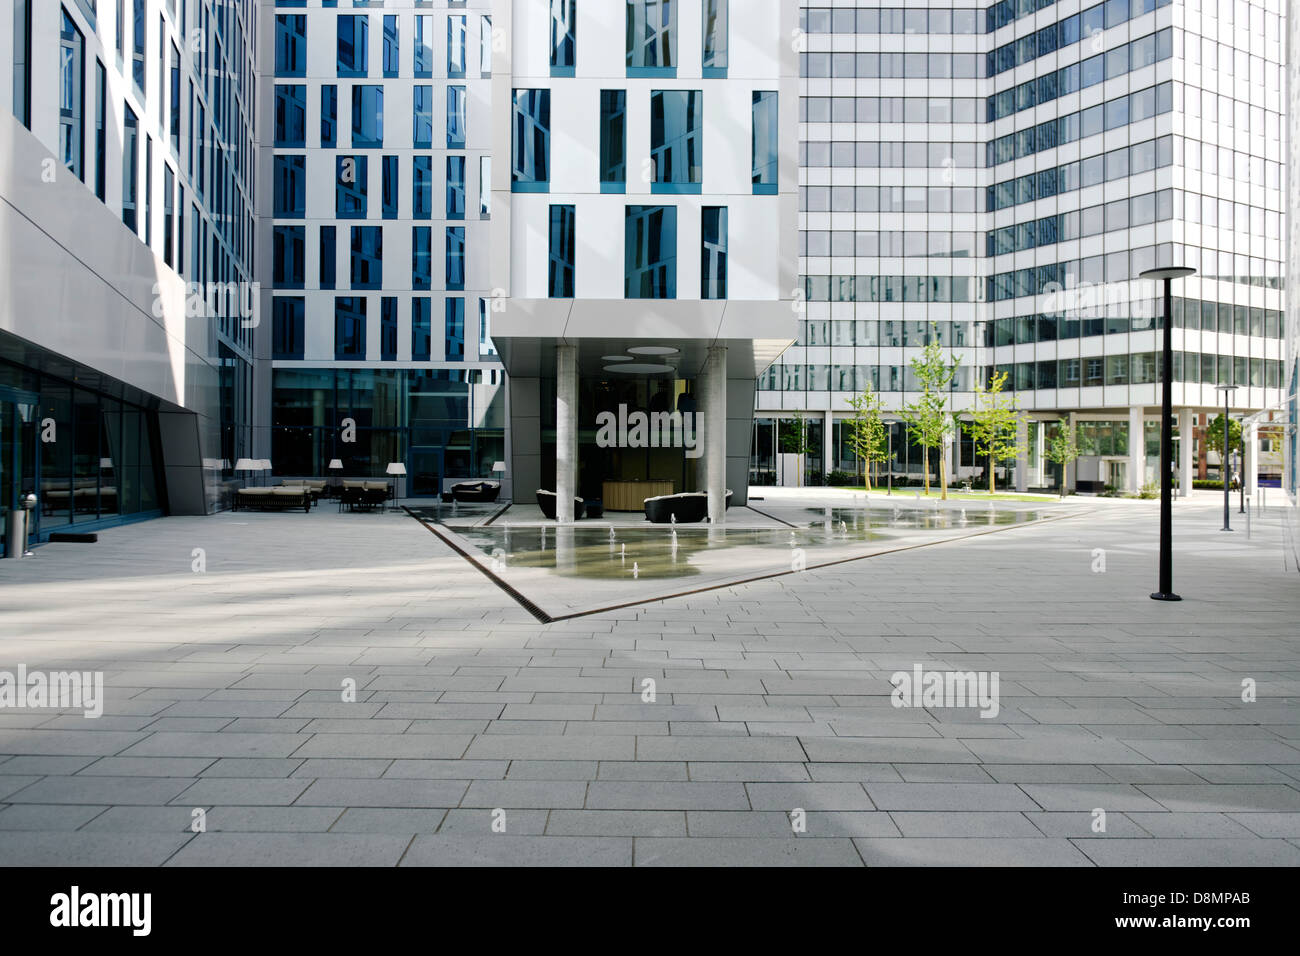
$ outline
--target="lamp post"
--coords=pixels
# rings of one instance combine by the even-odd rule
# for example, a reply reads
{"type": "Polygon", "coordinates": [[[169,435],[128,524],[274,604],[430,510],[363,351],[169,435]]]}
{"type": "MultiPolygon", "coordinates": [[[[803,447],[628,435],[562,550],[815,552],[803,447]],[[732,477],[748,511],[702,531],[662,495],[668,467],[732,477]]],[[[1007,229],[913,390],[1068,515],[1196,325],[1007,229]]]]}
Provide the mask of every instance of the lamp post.
{"type": "MultiPolygon", "coordinates": [[[[1243,418],[1239,451],[1239,470],[1241,477],[1239,483],[1239,490],[1240,508],[1239,513],[1246,514],[1245,505],[1245,496],[1244,491],[1245,487],[1246,467],[1246,432],[1245,421],[1243,418]]],[[[1258,469],[1257,464],[1254,470],[1257,474],[1258,469]]]]}
{"type": "Polygon", "coordinates": [[[1172,345],[1172,280],[1192,275],[1196,271],[1189,267],[1170,267],[1146,270],[1140,274],[1140,278],[1163,282],[1162,396],[1160,471],[1161,479],[1159,590],[1149,595],[1153,600],[1178,601],[1182,598],[1173,592],[1172,579],[1172,489],[1171,485],[1173,428],[1172,413],[1173,354],[1172,345]]]}
{"type": "Polygon", "coordinates": [[[887,463],[888,467],[888,494],[892,496],[892,481],[893,459],[892,447],[893,423],[891,422],[888,427],[888,459],[887,463]]]}
{"type": "Polygon", "coordinates": [[[1223,423],[1223,436],[1221,456],[1221,475],[1223,487],[1223,526],[1222,531],[1228,532],[1232,530],[1230,526],[1230,470],[1229,466],[1230,454],[1229,450],[1230,446],[1229,440],[1230,436],[1229,401],[1231,395],[1236,389],[1236,385],[1218,385],[1215,390],[1223,392],[1224,404],[1223,423]]]}

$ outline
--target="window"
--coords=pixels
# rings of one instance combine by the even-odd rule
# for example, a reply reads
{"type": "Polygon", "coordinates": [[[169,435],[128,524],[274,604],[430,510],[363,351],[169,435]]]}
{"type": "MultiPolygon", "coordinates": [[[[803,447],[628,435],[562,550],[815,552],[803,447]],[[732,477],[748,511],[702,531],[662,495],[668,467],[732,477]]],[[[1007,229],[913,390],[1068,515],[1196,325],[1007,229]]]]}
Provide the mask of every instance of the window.
{"type": "Polygon", "coordinates": [[[575,294],[575,246],[576,213],[574,205],[551,205],[549,212],[549,266],[548,295],[552,298],[573,298],[575,294]]]}
{"type": "MultiPolygon", "coordinates": [[[[491,336],[491,312],[487,298],[479,298],[479,358],[496,358],[498,354],[491,336]]],[[[495,382],[495,373],[492,374],[495,382]]]]}
{"type": "Polygon", "coordinates": [[[488,219],[491,215],[491,158],[488,154],[480,157],[479,182],[479,203],[480,207],[479,214],[481,219],[488,219]]]}
{"type": "Polygon", "coordinates": [[[433,87],[429,85],[415,85],[413,92],[413,141],[415,148],[422,148],[431,149],[433,141],[432,125],[433,107],[433,87]]]}
{"type": "Polygon", "coordinates": [[[464,298],[446,298],[445,303],[445,328],[444,361],[464,361],[464,298]]]}
{"type": "Polygon", "coordinates": [[[550,0],[550,75],[561,77],[573,77],[576,65],[576,0],[550,0]]]}
{"type": "Polygon", "coordinates": [[[383,39],[383,75],[389,78],[398,77],[400,69],[400,51],[398,17],[394,15],[386,15],[383,20],[384,24],[383,39]]]}
{"type": "Polygon", "coordinates": [[[549,89],[516,89],[513,94],[512,189],[517,192],[545,192],[549,190],[550,94],[549,89]]]}
{"type": "Polygon", "coordinates": [[[462,86],[447,86],[447,123],[446,136],[448,149],[462,149],[466,147],[466,88],[462,86]]]}
{"type": "Polygon", "coordinates": [[[275,146],[281,148],[306,148],[306,85],[277,85],[275,88],[276,96],[275,132],[275,146]]]}
{"type": "Polygon", "coordinates": [[[431,357],[431,300],[426,297],[417,297],[412,300],[411,341],[411,360],[416,361],[429,361],[431,357]]]}
{"type": "Polygon", "coordinates": [[[413,227],[412,242],[413,256],[412,265],[413,275],[412,288],[418,290],[427,290],[432,288],[431,246],[432,227],[413,227]]]}
{"type": "Polygon", "coordinates": [[[84,116],[85,68],[84,36],[66,11],[62,11],[60,39],[60,89],[59,104],[60,126],[60,159],[78,178],[84,181],[84,116]]]}
{"type": "Polygon", "coordinates": [[[275,73],[277,77],[306,77],[306,15],[293,15],[279,14],[275,16],[276,26],[275,55],[275,73]]]}
{"type": "Polygon", "coordinates": [[[381,162],[381,190],[382,218],[388,220],[397,219],[399,215],[399,191],[400,181],[399,160],[398,156],[383,156],[381,162]]]}
{"type": "Polygon", "coordinates": [[[432,215],[432,191],[433,187],[432,172],[432,156],[414,156],[413,161],[413,219],[430,219],[432,215]]]}
{"type": "Polygon", "coordinates": [[[776,194],[778,187],[778,94],[773,91],[754,91],[752,95],[752,178],[754,194],[776,194]]]}
{"type": "Polygon", "coordinates": [[[338,87],[329,82],[321,88],[321,150],[331,150],[338,145],[338,87]]]}
{"type": "Polygon", "coordinates": [[[363,77],[368,75],[368,17],[364,15],[339,15],[337,19],[337,76],[342,77],[363,77]]]}
{"type": "Polygon", "coordinates": [[[627,206],[625,214],[625,298],[676,298],[676,206],[627,206]]]}
{"type": "Polygon", "coordinates": [[[384,87],[380,85],[356,85],[352,91],[352,148],[382,148],[384,135],[383,120],[384,87]]]}
{"type": "Polygon", "coordinates": [[[275,218],[295,218],[300,219],[305,217],[305,157],[301,155],[279,155],[274,157],[274,207],[273,214],[275,218]]]}
{"type": "Polygon", "coordinates": [[[164,213],[163,254],[165,264],[169,267],[175,267],[174,247],[176,238],[175,219],[175,174],[170,165],[164,163],[164,172],[163,209],[164,213]]]}
{"type": "Polygon", "coordinates": [[[276,296],[273,301],[273,359],[294,360],[303,360],[305,352],[305,301],[303,297],[276,296]]]}
{"type": "Polygon", "coordinates": [[[466,74],[466,43],[467,29],[465,16],[449,16],[447,22],[447,78],[464,78],[466,74]]]}
{"type": "Polygon", "coordinates": [[[277,288],[302,289],[305,284],[305,227],[297,226],[275,225],[273,232],[273,280],[277,288]]]}
{"type": "Polygon", "coordinates": [[[700,192],[702,180],[703,120],[703,95],[702,91],[673,90],[669,91],[653,91],[651,95],[651,128],[652,192],[700,192]]]}
{"type": "Polygon", "coordinates": [[[451,290],[463,290],[465,285],[465,227],[446,227],[446,248],[445,271],[446,289],[451,290]]]}
{"type": "Polygon", "coordinates": [[[336,160],[336,217],[348,219],[365,219],[367,214],[368,158],[364,156],[338,156],[336,160]]]}
{"type": "Polygon", "coordinates": [[[727,228],[728,212],[727,207],[702,207],[701,234],[702,245],[701,260],[701,299],[725,299],[727,295],[727,253],[728,233],[727,228]]]}
{"type": "Polygon", "coordinates": [[[725,77],[728,65],[728,0],[702,0],[703,18],[703,54],[702,58],[703,76],[707,78],[725,77]]]}
{"type": "Polygon", "coordinates": [[[426,78],[432,76],[434,58],[433,41],[433,18],[428,15],[416,15],[415,20],[414,63],[414,75],[418,78],[426,78]]]}
{"type": "Polygon", "coordinates": [[[380,339],[380,361],[395,361],[397,357],[398,329],[398,301],[396,297],[382,297],[381,302],[380,339]]]}
{"type": "Polygon", "coordinates": [[[337,297],[336,301],[335,322],[335,360],[365,359],[365,333],[367,309],[367,301],[365,297],[337,297]]]}
{"type": "Polygon", "coordinates": [[[173,43],[171,49],[170,74],[170,106],[169,129],[173,153],[179,156],[180,152],[181,102],[180,57],[179,51],[173,43]]]}
{"type": "Polygon", "coordinates": [[[676,76],[677,0],[626,0],[626,67],[628,76],[676,76]]]}
{"type": "Polygon", "coordinates": [[[600,177],[601,191],[609,193],[623,193],[626,187],[626,90],[601,90],[600,143],[600,177]]]}
{"type": "Polygon", "coordinates": [[[321,226],[320,231],[320,289],[325,290],[332,290],[336,288],[337,274],[337,230],[335,226],[321,226]]]}
{"type": "MultiPolygon", "coordinates": [[[[32,0],[16,0],[14,6],[13,33],[13,71],[14,83],[12,104],[15,117],[27,128],[31,129],[31,58],[32,36],[32,0]]],[[[118,25],[119,51],[122,35],[121,24],[122,8],[118,8],[119,21],[118,25]]]]}
{"type": "Polygon", "coordinates": [[[102,201],[106,201],[107,131],[107,76],[105,66],[97,60],[96,65],[95,108],[96,112],[95,138],[96,169],[95,190],[96,196],[102,201]]]}
{"type": "Polygon", "coordinates": [[[465,177],[466,160],[464,156],[448,156],[446,162],[446,218],[450,220],[459,220],[465,218],[465,202],[466,198],[465,177]]]}
{"type": "Polygon", "coordinates": [[[479,19],[481,23],[480,38],[480,53],[481,75],[485,77],[490,77],[492,70],[493,29],[491,16],[483,16],[479,19]]]}
{"type": "Polygon", "coordinates": [[[132,78],[143,104],[145,95],[146,71],[145,57],[146,45],[146,33],[145,0],[134,0],[133,35],[132,78]]]}
{"type": "Polygon", "coordinates": [[[123,223],[134,232],[138,232],[137,201],[138,201],[139,129],[138,119],[130,106],[124,105],[123,174],[123,223]]]}

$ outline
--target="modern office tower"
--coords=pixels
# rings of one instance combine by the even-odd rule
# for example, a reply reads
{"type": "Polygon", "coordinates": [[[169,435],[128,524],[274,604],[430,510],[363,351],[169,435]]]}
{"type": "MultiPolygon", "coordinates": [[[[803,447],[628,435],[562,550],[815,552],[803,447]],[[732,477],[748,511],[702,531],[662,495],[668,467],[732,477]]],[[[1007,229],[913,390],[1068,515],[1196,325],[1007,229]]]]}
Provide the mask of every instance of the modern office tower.
{"type": "Polygon", "coordinates": [[[278,475],[322,476],[337,458],[344,476],[384,476],[390,462],[407,466],[406,495],[435,495],[450,479],[492,477],[494,464],[505,458],[505,378],[492,344],[487,269],[492,209],[489,95],[494,53],[492,10],[487,0],[295,2],[264,3],[268,56],[263,81],[268,207],[265,234],[271,334],[259,344],[259,358],[271,364],[269,411],[272,433],[269,454],[278,475]]]}
{"type": "MultiPolygon", "coordinates": [[[[1004,0],[992,4],[936,0],[889,7],[842,1],[802,9],[800,251],[808,304],[797,342],[760,382],[755,442],[755,482],[794,481],[778,472],[778,422],[788,433],[802,415],[816,446],[803,478],[856,467],[844,439],[848,397],[870,385],[892,411],[917,398],[909,362],[933,335],[960,361],[951,396],[955,410],[971,408],[975,385],[1002,371],[1028,418],[1021,461],[997,466],[1000,481],[1018,488],[1055,487],[1063,476],[1043,455],[1047,439],[1061,419],[1074,425],[1083,455],[1067,479],[1079,490],[1136,490],[1157,478],[1160,312],[1153,284],[1132,282],[1145,268],[1178,264],[1198,270],[1174,287],[1174,398],[1180,434],[1200,434],[1223,403],[1219,385],[1237,385],[1230,402],[1234,415],[1278,403],[1283,386],[1283,46],[1288,12],[1281,0],[1004,0]]],[[[1218,455],[1199,438],[1175,450],[1183,492],[1218,455]]],[[[951,446],[951,474],[982,483],[988,463],[975,456],[967,428],[951,446]]],[[[894,426],[892,474],[917,479],[922,468],[921,451],[894,426]]]]}
{"type": "MultiPolygon", "coordinates": [[[[1295,296],[1289,298],[1286,311],[1286,347],[1284,353],[1282,415],[1285,430],[1280,442],[1283,465],[1282,482],[1290,501],[1290,545],[1295,566],[1300,569],[1300,497],[1297,492],[1297,476],[1300,472],[1300,441],[1298,437],[1300,421],[1300,303],[1295,296]]],[[[1287,88],[1287,164],[1292,170],[1300,166],[1300,130],[1296,127],[1300,114],[1300,47],[1300,18],[1288,17],[1286,21],[1287,88]]],[[[1300,198],[1300,178],[1290,177],[1286,181],[1287,217],[1287,275],[1300,275],[1300,198]]]]}
{"type": "Polygon", "coordinates": [[[531,500],[535,489],[555,492],[559,517],[572,515],[576,498],[618,510],[641,510],[643,498],[672,493],[706,492],[710,519],[722,523],[728,489],[735,503],[745,503],[755,380],[796,336],[796,4],[782,0],[548,0],[497,0],[493,20],[504,41],[492,75],[493,193],[492,286],[501,290],[492,333],[509,376],[511,467],[515,500],[531,500]]]}
{"type": "Polygon", "coordinates": [[[0,517],[28,494],[37,494],[34,534],[78,530],[160,514],[200,514],[222,507],[222,484],[239,458],[250,455],[251,344],[258,313],[253,283],[256,112],[253,108],[255,3],[205,0],[6,0],[0,7],[0,360],[0,517]]]}

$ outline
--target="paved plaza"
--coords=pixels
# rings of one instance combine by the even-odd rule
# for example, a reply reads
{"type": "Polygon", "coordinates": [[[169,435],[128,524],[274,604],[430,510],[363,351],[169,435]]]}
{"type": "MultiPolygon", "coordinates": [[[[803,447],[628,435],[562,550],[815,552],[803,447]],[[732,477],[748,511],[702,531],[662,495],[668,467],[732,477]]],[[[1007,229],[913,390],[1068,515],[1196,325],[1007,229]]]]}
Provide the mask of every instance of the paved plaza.
{"type": "MultiPolygon", "coordinates": [[[[107,701],[97,720],[76,709],[0,709],[0,864],[163,865],[1018,865],[1300,865],[1300,578],[1284,556],[1281,510],[1233,518],[1239,531],[1221,533],[1221,500],[1207,493],[1175,504],[1177,604],[1154,602],[1158,502],[1091,499],[1043,503],[1050,517],[796,572],[546,623],[427,525],[406,514],[239,514],[163,519],[101,533],[98,544],[47,544],[30,560],[0,562],[0,671],[102,670],[107,701]],[[999,712],[952,706],[894,707],[890,675],[915,668],[998,675],[999,712]]],[[[849,505],[851,498],[809,488],[755,503],[779,523],[801,509],[849,505]]],[[[624,602],[649,594],[654,582],[628,580],[624,602]]]]}

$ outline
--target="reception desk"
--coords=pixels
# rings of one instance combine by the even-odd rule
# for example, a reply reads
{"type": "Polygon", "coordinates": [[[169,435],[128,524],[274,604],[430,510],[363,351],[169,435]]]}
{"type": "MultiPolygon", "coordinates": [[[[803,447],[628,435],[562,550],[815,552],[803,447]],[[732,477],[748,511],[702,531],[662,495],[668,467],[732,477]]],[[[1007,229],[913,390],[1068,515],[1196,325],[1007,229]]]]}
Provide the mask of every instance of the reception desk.
{"type": "Polygon", "coordinates": [[[602,486],[603,506],[605,511],[638,512],[643,510],[644,502],[646,498],[673,494],[673,482],[669,480],[634,480],[630,481],[603,481],[602,486]]]}

